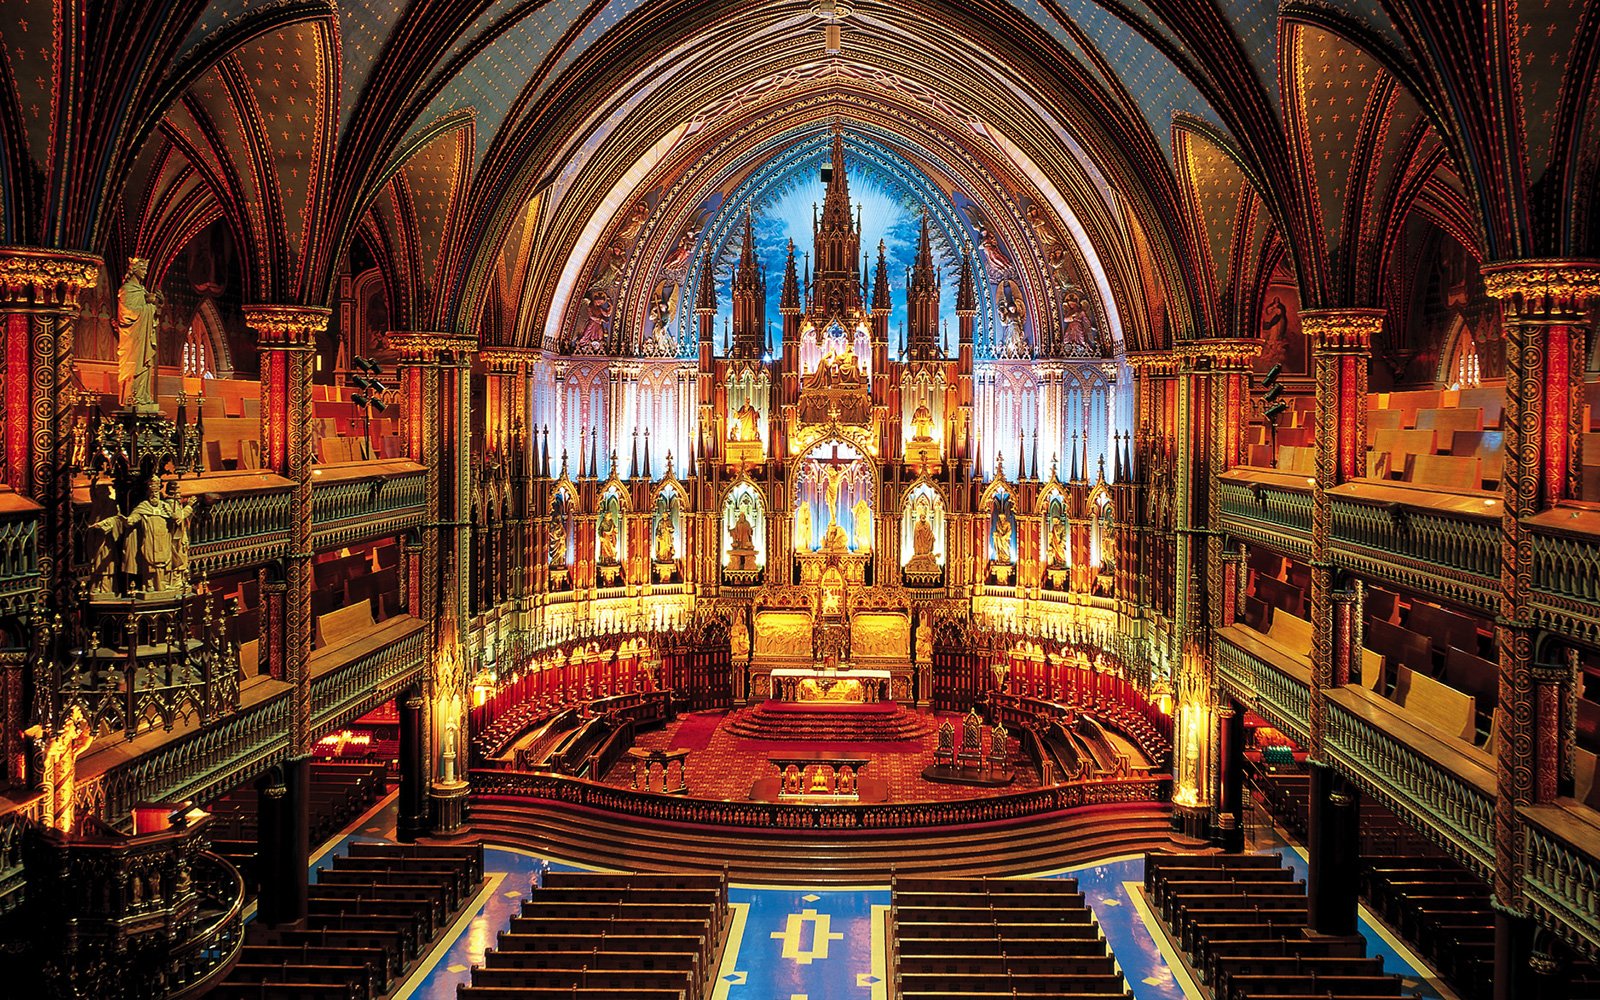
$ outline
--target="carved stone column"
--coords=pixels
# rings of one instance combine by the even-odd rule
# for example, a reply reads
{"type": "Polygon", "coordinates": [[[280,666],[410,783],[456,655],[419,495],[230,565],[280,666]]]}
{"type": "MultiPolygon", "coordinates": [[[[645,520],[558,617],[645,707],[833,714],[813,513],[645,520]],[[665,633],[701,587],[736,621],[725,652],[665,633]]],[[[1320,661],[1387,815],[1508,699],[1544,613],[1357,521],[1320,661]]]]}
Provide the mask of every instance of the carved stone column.
{"type": "Polygon", "coordinates": [[[265,467],[292,482],[289,551],[285,558],[280,615],[269,608],[264,620],[282,623],[275,648],[269,644],[269,655],[281,657],[282,677],[292,686],[288,759],[282,764],[282,796],[274,796],[276,833],[263,869],[278,872],[284,883],[271,910],[270,923],[292,923],[306,915],[305,879],[296,876],[305,871],[309,852],[309,763],[312,745],[309,663],[313,625],[311,618],[312,498],[311,376],[317,335],[325,330],[331,313],[327,308],[287,305],[245,306],[245,322],[257,333],[260,350],[261,392],[260,431],[262,458],[265,467]]]}
{"type": "Polygon", "coordinates": [[[1483,267],[1486,292],[1501,302],[1506,349],[1506,379],[1500,606],[1496,624],[1500,666],[1494,893],[1498,910],[1495,997],[1509,996],[1526,975],[1526,951],[1523,841],[1517,807],[1554,797],[1559,787],[1561,716],[1559,697],[1540,697],[1534,661],[1537,628],[1532,608],[1533,538],[1528,518],[1580,494],[1583,393],[1589,311],[1600,296],[1600,261],[1526,260],[1483,267]]]}
{"type": "Polygon", "coordinates": [[[419,597],[429,625],[432,670],[423,687],[431,705],[424,715],[425,741],[428,745],[435,830],[443,834],[455,834],[465,817],[469,737],[467,709],[470,704],[463,631],[469,618],[467,571],[471,561],[470,371],[478,347],[474,337],[439,332],[391,333],[390,344],[400,353],[409,391],[408,408],[409,436],[418,446],[412,457],[428,467],[428,508],[419,597]]]}
{"type": "Polygon", "coordinates": [[[1176,632],[1181,646],[1175,683],[1176,695],[1174,818],[1185,834],[1204,837],[1215,790],[1213,786],[1214,716],[1212,700],[1214,673],[1204,612],[1205,537],[1207,512],[1204,481],[1196,483],[1196,476],[1205,474],[1209,429],[1207,395],[1201,370],[1203,354],[1193,345],[1187,343],[1178,349],[1174,421],[1177,457],[1174,481],[1173,516],[1176,595],[1176,632]]]}

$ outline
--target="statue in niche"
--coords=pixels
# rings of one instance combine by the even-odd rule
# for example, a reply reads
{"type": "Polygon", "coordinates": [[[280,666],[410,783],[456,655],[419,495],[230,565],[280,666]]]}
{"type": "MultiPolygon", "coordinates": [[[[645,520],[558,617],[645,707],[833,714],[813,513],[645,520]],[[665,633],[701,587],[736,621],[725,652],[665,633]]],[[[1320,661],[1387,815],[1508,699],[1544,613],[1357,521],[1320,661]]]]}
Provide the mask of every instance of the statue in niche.
{"type": "Polygon", "coordinates": [[[1067,564],[1067,547],[1065,526],[1062,520],[1058,518],[1051,518],[1047,543],[1047,560],[1050,567],[1057,568],[1064,568],[1067,564]]]}
{"type": "Polygon", "coordinates": [[[162,302],[160,294],[145,287],[144,283],[148,270],[148,262],[140,257],[129,260],[127,276],[118,293],[117,313],[118,335],[118,376],[122,406],[131,409],[150,409],[156,406],[155,388],[158,323],[158,309],[162,302]]]}
{"type": "Polygon", "coordinates": [[[753,526],[747,515],[745,508],[742,504],[738,511],[736,519],[730,530],[730,551],[735,554],[753,554],[755,550],[753,526]]]}
{"type": "Polygon", "coordinates": [[[854,520],[854,546],[857,551],[866,551],[872,548],[872,538],[871,523],[872,517],[870,505],[864,497],[856,501],[852,508],[854,520]]]}
{"type": "Polygon", "coordinates": [[[577,339],[575,350],[581,353],[589,353],[599,351],[603,346],[612,307],[609,294],[605,291],[597,288],[589,292],[581,302],[585,308],[586,322],[577,339]]]}
{"type": "Polygon", "coordinates": [[[1088,312],[1081,298],[1069,293],[1065,301],[1062,325],[1062,341],[1065,354],[1077,356],[1087,356],[1095,350],[1094,336],[1088,312]]]}
{"type": "Polygon", "coordinates": [[[599,538],[600,560],[603,565],[614,565],[618,563],[618,544],[619,528],[617,514],[614,507],[607,507],[602,516],[599,531],[599,538]]]}
{"type": "Polygon", "coordinates": [[[551,515],[549,522],[548,536],[549,552],[549,565],[553,568],[565,568],[567,559],[567,545],[565,520],[563,514],[559,510],[551,515]]]}
{"type": "Polygon", "coordinates": [[[795,538],[797,547],[801,550],[807,552],[812,551],[813,535],[813,526],[810,506],[802,500],[797,506],[795,514],[795,538]]]}
{"type": "Polygon", "coordinates": [[[993,562],[1010,565],[1013,561],[1011,532],[1008,518],[1002,513],[996,512],[994,519],[994,524],[991,534],[994,552],[993,562]]]}
{"type": "Polygon", "coordinates": [[[999,353],[1004,357],[1027,358],[1030,354],[1026,333],[1026,310],[1020,290],[1013,281],[1005,281],[1000,287],[998,299],[998,316],[1002,329],[1002,339],[999,353]]]}
{"type": "MultiPolygon", "coordinates": [[[[930,663],[932,659],[933,641],[931,624],[925,619],[918,624],[915,634],[915,656],[918,663],[930,663]]],[[[941,747],[943,744],[943,733],[941,728],[941,747]]]]}
{"type": "Polygon", "coordinates": [[[911,421],[913,428],[913,441],[932,441],[932,430],[934,421],[930,410],[925,401],[919,403],[913,413],[911,421]]]}
{"type": "Polygon", "coordinates": [[[935,553],[936,535],[928,510],[929,505],[925,497],[918,501],[916,517],[912,533],[912,556],[905,566],[909,573],[923,575],[937,574],[940,568],[935,553]]]}
{"type": "Polygon", "coordinates": [[[656,523],[654,545],[655,561],[662,563],[672,562],[676,558],[673,520],[670,506],[665,506],[659,511],[656,523]]]}
{"type": "Polygon", "coordinates": [[[756,442],[760,440],[759,429],[760,414],[747,399],[736,409],[734,420],[730,423],[729,440],[736,442],[756,442]]]}
{"type": "Polygon", "coordinates": [[[147,494],[125,517],[126,529],[123,537],[124,569],[128,579],[130,592],[161,593],[172,588],[171,574],[173,553],[173,541],[168,508],[163,502],[158,478],[151,476],[147,494]]]}

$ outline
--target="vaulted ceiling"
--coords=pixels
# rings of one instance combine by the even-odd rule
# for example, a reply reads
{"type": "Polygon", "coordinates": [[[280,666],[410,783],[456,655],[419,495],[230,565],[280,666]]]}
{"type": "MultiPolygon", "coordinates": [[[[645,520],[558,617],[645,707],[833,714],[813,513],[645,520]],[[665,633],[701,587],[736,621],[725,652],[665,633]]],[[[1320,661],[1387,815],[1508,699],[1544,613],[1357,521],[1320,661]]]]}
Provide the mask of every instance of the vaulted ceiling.
{"type": "Polygon", "coordinates": [[[1289,260],[1308,305],[1383,305],[1385,249],[1416,211],[1485,259],[1598,253],[1596,185],[1600,119],[1600,1],[1335,0],[1281,4],[1224,0],[473,0],[13,0],[0,21],[0,240],[103,252],[116,268],[129,254],[152,256],[158,271],[202,227],[224,218],[240,243],[250,299],[324,304],[353,240],[363,240],[383,269],[398,318],[414,327],[481,329],[488,340],[535,343],[559,326],[605,258],[623,255],[636,279],[618,298],[629,309],[687,234],[714,232],[705,199],[837,122],[977,207],[1034,296],[1050,298],[1054,252],[1132,349],[1237,329],[1243,297],[1267,258],[1289,260]],[[824,51],[827,25],[841,28],[840,52],[824,51]]]}

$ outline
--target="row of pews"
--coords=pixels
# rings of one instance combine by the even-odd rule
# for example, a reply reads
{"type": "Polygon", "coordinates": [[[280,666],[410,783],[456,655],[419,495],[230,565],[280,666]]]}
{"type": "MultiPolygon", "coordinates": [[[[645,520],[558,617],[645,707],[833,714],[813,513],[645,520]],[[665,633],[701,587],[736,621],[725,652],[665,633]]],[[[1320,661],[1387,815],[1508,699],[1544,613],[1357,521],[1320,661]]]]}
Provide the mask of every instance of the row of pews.
{"type": "Polygon", "coordinates": [[[1381,958],[1366,956],[1364,938],[1309,936],[1306,887],[1275,855],[1145,855],[1144,888],[1148,902],[1217,1000],[1323,1000],[1331,996],[1349,1000],[1402,996],[1400,977],[1384,973],[1381,958]]]}
{"type": "Polygon", "coordinates": [[[896,995],[903,1000],[949,1000],[994,997],[1051,997],[1066,1000],[1125,1000],[1133,995],[1074,879],[1015,880],[980,878],[897,878],[893,880],[890,925],[896,995]]]}
{"type": "MultiPolygon", "coordinates": [[[[360,764],[314,761],[309,764],[309,814],[311,843],[319,844],[334,836],[381,799],[387,793],[387,770],[382,764],[360,764]]],[[[217,800],[208,807],[212,815],[210,830],[213,850],[234,865],[244,875],[248,893],[255,895],[255,858],[258,846],[257,814],[259,793],[253,784],[246,784],[217,800]]]]}
{"type": "Polygon", "coordinates": [[[725,876],[603,874],[583,872],[546,872],[523,902],[521,912],[485,953],[483,966],[473,968],[471,985],[458,987],[458,1000],[542,1000],[627,997],[631,1000],[703,1000],[710,995],[731,923],[725,876]]]}
{"type": "Polygon", "coordinates": [[[347,854],[333,857],[331,867],[319,867],[309,893],[308,915],[303,928],[277,929],[251,924],[238,962],[225,981],[207,995],[217,1000],[375,1000],[390,993],[478,893],[484,881],[482,847],[351,843],[347,854]]]}

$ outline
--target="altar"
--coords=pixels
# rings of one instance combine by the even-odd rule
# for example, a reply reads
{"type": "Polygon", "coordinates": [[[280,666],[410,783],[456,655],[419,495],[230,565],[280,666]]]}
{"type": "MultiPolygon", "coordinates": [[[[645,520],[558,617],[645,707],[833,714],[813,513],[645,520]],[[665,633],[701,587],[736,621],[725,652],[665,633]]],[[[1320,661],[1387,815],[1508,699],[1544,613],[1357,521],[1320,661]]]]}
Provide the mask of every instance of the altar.
{"type": "Polygon", "coordinates": [[[893,675],[891,671],[880,669],[831,669],[824,667],[800,668],[772,668],[769,675],[773,700],[792,702],[819,702],[853,704],[874,703],[893,700],[891,683],[893,675]]]}

